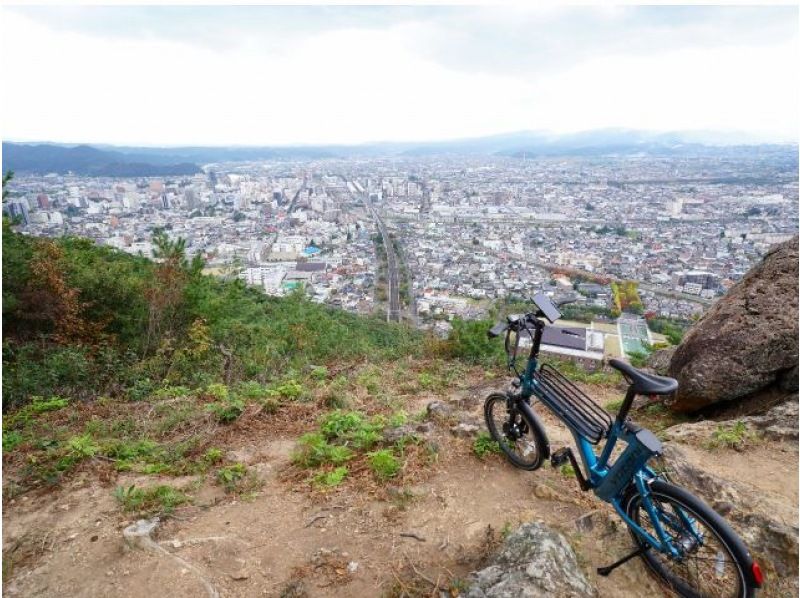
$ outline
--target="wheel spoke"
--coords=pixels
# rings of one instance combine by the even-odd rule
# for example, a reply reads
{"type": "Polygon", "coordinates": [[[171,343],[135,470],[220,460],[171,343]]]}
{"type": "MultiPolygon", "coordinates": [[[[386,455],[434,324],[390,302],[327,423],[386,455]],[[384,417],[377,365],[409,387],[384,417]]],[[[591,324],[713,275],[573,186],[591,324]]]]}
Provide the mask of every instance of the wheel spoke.
{"type": "MultiPolygon", "coordinates": [[[[683,504],[675,502],[670,496],[650,494],[657,517],[675,547],[682,554],[675,558],[653,550],[643,557],[657,575],[679,594],[695,595],[705,598],[737,598],[743,595],[742,580],[738,563],[726,547],[714,527],[710,526],[697,512],[683,504]]],[[[655,526],[643,506],[641,497],[637,495],[631,504],[630,513],[638,524],[649,533],[655,534],[655,526]]]]}

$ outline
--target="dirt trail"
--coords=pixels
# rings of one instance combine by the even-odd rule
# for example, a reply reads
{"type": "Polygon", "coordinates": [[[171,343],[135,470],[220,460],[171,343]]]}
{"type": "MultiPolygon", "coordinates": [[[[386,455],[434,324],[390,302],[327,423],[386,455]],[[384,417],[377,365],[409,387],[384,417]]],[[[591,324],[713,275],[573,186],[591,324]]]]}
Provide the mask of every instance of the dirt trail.
{"type": "MultiPolygon", "coordinates": [[[[621,557],[629,545],[626,530],[607,524],[602,504],[578,490],[575,480],[545,466],[535,473],[516,470],[496,456],[481,462],[471,454],[469,441],[453,438],[444,426],[436,429],[441,457],[430,478],[390,500],[345,487],[322,497],[292,488],[280,475],[287,465],[294,439],[282,438],[264,442],[252,439],[241,449],[265,483],[262,491],[250,502],[229,501],[216,486],[202,485],[192,507],[182,508],[158,529],[156,537],[165,549],[198,567],[223,597],[304,595],[325,597],[380,596],[398,584],[409,583],[409,574],[436,583],[467,575],[496,544],[502,529],[539,519],[565,533],[577,551],[581,565],[601,596],[632,597],[662,595],[637,561],[620,568],[609,578],[598,577],[593,569],[621,557]],[[595,529],[579,531],[575,519],[597,509],[595,529]]],[[[121,514],[109,488],[85,478],[45,496],[25,495],[5,504],[3,537],[6,550],[13,549],[14,567],[3,585],[8,596],[100,596],[123,595],[135,598],[204,596],[207,592],[195,572],[168,557],[123,549],[122,531],[131,521],[121,514]]],[[[797,503],[797,448],[785,446],[780,460],[766,459],[760,450],[731,459],[712,459],[700,449],[689,448],[691,457],[723,476],[758,485],[778,503],[797,503]]],[[[571,437],[550,415],[543,415],[553,447],[565,445],[571,437]]],[[[131,483],[125,477],[115,483],[131,483]]],[[[479,403],[471,410],[480,413],[479,403]]]]}

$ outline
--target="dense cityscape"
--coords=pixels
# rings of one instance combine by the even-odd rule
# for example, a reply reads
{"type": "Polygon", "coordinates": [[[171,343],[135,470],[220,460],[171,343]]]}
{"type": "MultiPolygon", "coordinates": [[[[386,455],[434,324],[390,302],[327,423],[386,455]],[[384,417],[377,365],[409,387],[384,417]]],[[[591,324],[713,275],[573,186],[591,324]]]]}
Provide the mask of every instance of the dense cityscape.
{"type": "MultiPolygon", "coordinates": [[[[798,206],[796,148],[770,146],[745,154],[719,150],[717,154],[687,157],[614,156],[574,158],[482,157],[409,157],[221,163],[207,165],[196,175],[161,178],[97,178],[62,175],[16,175],[5,208],[23,232],[35,235],[78,235],[127,252],[152,257],[152,232],[162,228],[170,237],[186,239],[187,254],[203,256],[209,274],[239,278],[271,295],[282,295],[301,287],[315,301],[362,313],[379,313],[447,334],[452,318],[485,318],[497,301],[528,298],[539,290],[572,299],[600,316],[661,317],[690,321],[730,287],[774,244],[797,234],[798,206]],[[627,280],[635,284],[628,301],[620,290],[627,280]]],[[[641,342],[654,340],[645,327],[641,342]]]]}

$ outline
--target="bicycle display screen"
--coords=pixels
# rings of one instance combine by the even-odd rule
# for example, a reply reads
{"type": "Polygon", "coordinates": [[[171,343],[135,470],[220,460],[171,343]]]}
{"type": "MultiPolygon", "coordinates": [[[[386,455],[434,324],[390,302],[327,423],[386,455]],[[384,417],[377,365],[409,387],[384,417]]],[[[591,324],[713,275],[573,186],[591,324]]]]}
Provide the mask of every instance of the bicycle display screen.
{"type": "Polygon", "coordinates": [[[552,323],[561,318],[563,316],[553,302],[544,293],[538,293],[533,296],[533,301],[547,319],[552,323]]]}

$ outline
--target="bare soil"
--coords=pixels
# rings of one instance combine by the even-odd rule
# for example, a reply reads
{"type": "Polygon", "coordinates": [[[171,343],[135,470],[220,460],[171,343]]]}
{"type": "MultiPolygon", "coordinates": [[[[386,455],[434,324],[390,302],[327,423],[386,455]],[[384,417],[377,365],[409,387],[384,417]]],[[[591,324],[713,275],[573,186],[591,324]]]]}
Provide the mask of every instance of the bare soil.
{"type": "MultiPolygon", "coordinates": [[[[450,589],[455,596],[460,579],[482,565],[501,540],[502,533],[525,521],[540,520],[565,533],[578,553],[579,562],[601,596],[627,597],[658,596],[663,593],[637,560],[621,567],[608,578],[599,577],[594,569],[625,554],[631,544],[624,527],[616,526],[609,510],[592,496],[580,492],[574,479],[546,465],[536,472],[517,471],[497,455],[480,461],[471,453],[471,440],[457,439],[440,423],[435,434],[440,456],[417,484],[403,489],[376,489],[349,483],[326,493],[310,491],[307,485],[293,483],[286,475],[297,434],[268,436],[256,428],[242,430],[237,451],[264,481],[263,489],[248,501],[232,498],[204,478],[168,479],[172,485],[195,485],[193,505],[180,508],[159,526],[155,538],[168,553],[182,558],[125,548],[121,531],[133,521],[121,511],[112,494],[114,486],[144,482],[144,478],[122,475],[103,485],[89,470],[52,493],[28,493],[3,503],[4,591],[8,596],[124,596],[147,598],[155,596],[194,597],[208,594],[201,577],[225,597],[274,596],[371,596],[412,594],[433,595],[436,589],[450,589]],[[579,530],[574,521],[596,510],[592,530],[579,530]]],[[[696,447],[686,447],[690,457],[718,475],[746,483],[763,491],[768,502],[796,515],[798,476],[797,446],[770,444],[745,453],[727,451],[712,453],[696,447]]],[[[554,449],[570,443],[570,435],[554,417],[542,413],[554,449]]],[[[619,397],[619,392],[590,390],[604,401],[619,397]]],[[[409,411],[426,403],[431,397],[409,399],[409,411]]],[[[472,400],[467,408],[479,417],[481,402],[472,400]]],[[[472,389],[478,399],[488,388],[472,389]]],[[[156,483],[154,476],[145,476],[148,484],[156,483]]]]}

